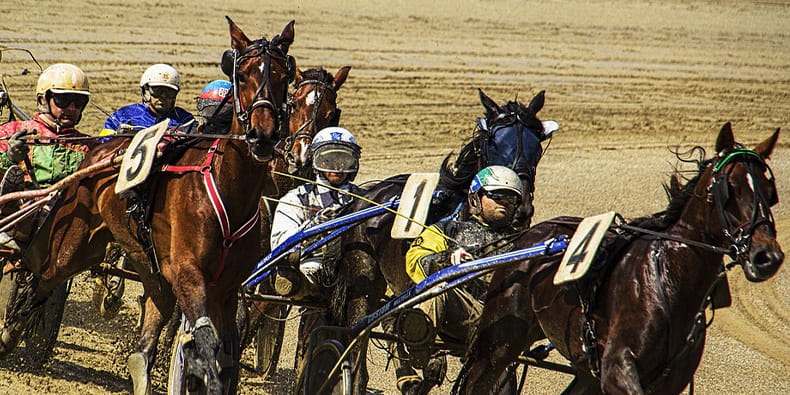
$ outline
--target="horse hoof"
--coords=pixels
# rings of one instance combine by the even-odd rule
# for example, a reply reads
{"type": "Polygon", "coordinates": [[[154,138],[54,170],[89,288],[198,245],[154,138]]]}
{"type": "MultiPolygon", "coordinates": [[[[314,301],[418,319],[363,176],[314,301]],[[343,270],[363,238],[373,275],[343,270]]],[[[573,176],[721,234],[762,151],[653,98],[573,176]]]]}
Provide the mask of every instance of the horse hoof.
{"type": "Polygon", "coordinates": [[[16,323],[2,329],[2,334],[0,334],[0,356],[4,356],[13,351],[21,340],[21,336],[23,332],[23,328],[20,323],[16,323]]]}
{"type": "Polygon", "coordinates": [[[148,374],[148,363],[145,354],[138,352],[139,353],[134,353],[129,356],[127,364],[133,383],[134,395],[151,395],[151,386],[148,374]]]}

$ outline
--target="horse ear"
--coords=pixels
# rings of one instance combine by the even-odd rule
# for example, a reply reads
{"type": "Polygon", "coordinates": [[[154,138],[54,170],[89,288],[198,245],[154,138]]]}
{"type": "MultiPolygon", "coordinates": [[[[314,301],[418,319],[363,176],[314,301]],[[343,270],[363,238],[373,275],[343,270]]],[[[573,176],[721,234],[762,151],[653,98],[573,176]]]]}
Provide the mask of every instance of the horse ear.
{"type": "Polygon", "coordinates": [[[229,25],[229,29],[231,37],[231,48],[241,51],[249,46],[252,42],[240,28],[232,21],[230,17],[226,16],[229,25]]]}
{"type": "Polygon", "coordinates": [[[735,145],[735,142],[730,122],[728,122],[723,125],[716,142],[716,149],[717,153],[720,153],[734,149],[735,145]]]}
{"type": "Polygon", "coordinates": [[[343,66],[335,73],[333,82],[332,86],[334,90],[339,90],[342,85],[345,81],[352,66],[343,66]]]}
{"type": "Polygon", "coordinates": [[[532,114],[536,114],[543,108],[545,100],[545,89],[536,95],[529,103],[528,108],[532,113],[532,114]]]}
{"type": "Polygon", "coordinates": [[[776,128],[778,129],[768,138],[762,142],[755,148],[755,152],[759,154],[764,158],[769,158],[772,153],[775,146],[778,140],[779,135],[780,131],[780,128],[776,128]]]}
{"type": "Polygon", "coordinates": [[[482,104],[486,110],[487,116],[495,115],[499,114],[503,112],[502,108],[493,100],[482,91],[482,89],[478,88],[479,94],[480,99],[482,104]]]}
{"type": "Polygon", "coordinates": [[[287,24],[283,30],[279,35],[280,43],[280,47],[283,52],[287,54],[290,46],[293,43],[295,35],[294,28],[295,21],[293,20],[287,24]]]}

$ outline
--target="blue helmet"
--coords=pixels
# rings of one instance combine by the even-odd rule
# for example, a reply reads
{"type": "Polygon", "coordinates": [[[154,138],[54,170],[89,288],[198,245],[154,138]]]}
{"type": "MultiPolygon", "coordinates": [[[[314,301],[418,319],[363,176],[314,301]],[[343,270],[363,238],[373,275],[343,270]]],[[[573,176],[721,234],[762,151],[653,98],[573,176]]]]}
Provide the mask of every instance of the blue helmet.
{"type": "MultiPolygon", "coordinates": [[[[232,91],[232,85],[229,81],[221,80],[216,80],[207,84],[203,89],[198,97],[199,99],[214,100],[219,101],[223,100],[228,93],[232,91]]],[[[228,101],[233,102],[232,95],[228,101]]]]}

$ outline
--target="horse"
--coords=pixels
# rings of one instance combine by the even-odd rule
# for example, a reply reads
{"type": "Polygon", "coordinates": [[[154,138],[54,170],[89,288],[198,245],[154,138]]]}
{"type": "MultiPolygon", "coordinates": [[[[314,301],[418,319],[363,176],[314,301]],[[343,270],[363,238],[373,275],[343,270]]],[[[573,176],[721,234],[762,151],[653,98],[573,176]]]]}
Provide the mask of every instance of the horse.
{"type": "MultiPolygon", "coordinates": [[[[716,142],[716,156],[704,160],[704,149],[697,147],[703,158],[696,160],[698,172],[683,185],[676,172],[667,188],[671,201],[665,211],[635,220],[619,229],[611,228],[599,254],[605,258],[594,263],[589,272],[577,282],[554,285],[552,279],[563,254],[519,262],[498,270],[493,276],[475,340],[469,349],[466,362],[459,375],[455,390],[463,394],[494,393],[503,372],[534,342],[546,338],[575,367],[576,375],[564,394],[622,394],[678,393],[691,382],[702,357],[707,324],[705,313],[710,300],[713,308],[726,306],[728,301],[724,255],[734,259],[731,265],[740,265],[748,281],[761,282],[775,275],[783,262],[784,255],[778,242],[771,207],[778,202],[776,185],[767,162],[777,142],[779,130],[750,151],[735,141],[730,122],[722,127],[716,142]]],[[[579,219],[559,218],[533,226],[515,242],[516,248],[525,247],[561,234],[573,234],[579,219]]]]}
{"type": "MultiPolygon", "coordinates": [[[[536,115],[543,107],[545,100],[545,90],[536,94],[527,105],[515,100],[500,106],[481,90],[478,90],[480,100],[485,110],[485,118],[479,121],[473,137],[460,151],[453,166],[449,162],[451,154],[446,157],[441,165],[438,189],[442,198],[432,204],[427,222],[432,223],[452,213],[466,198],[471,181],[478,171],[489,165],[503,165],[513,169],[519,176],[525,188],[524,198],[514,217],[514,226],[519,228],[528,227],[534,210],[532,205],[536,168],[543,152],[541,142],[547,138],[548,133],[536,115]]],[[[343,234],[343,250],[341,266],[341,282],[332,301],[328,321],[350,327],[359,319],[379,307],[388,287],[397,295],[413,285],[405,270],[405,255],[408,245],[404,241],[390,238],[390,231],[395,214],[386,213],[366,221],[343,234]]],[[[383,202],[402,193],[408,174],[390,177],[368,188],[364,197],[375,202],[383,202]]],[[[368,378],[365,369],[361,369],[355,384],[358,390],[363,390],[368,378]]],[[[347,210],[353,212],[368,206],[366,202],[358,200],[347,210]]]]}
{"type": "MultiPolygon", "coordinates": [[[[134,192],[148,198],[125,202],[113,191],[119,171],[109,168],[63,190],[62,204],[55,213],[49,237],[49,251],[40,268],[40,273],[26,290],[3,330],[0,352],[7,353],[17,344],[21,330],[52,289],[75,274],[99,263],[106,243],[114,239],[128,252],[143,285],[146,299],[142,329],[136,352],[129,357],[128,364],[136,394],[151,393],[150,370],[155,358],[158,338],[177,301],[192,328],[189,341],[184,347],[189,389],[215,394],[234,392],[238,377],[239,339],[234,318],[240,284],[252,269],[260,254],[258,204],[265,184],[272,183],[267,171],[281,124],[285,121],[281,110],[286,100],[287,88],[294,75],[295,64],[288,50],[294,39],[293,21],[269,41],[264,37],[252,40],[227,16],[232,48],[223,55],[223,68],[233,81],[235,115],[228,138],[210,140],[191,137],[174,137],[173,148],[165,152],[161,171],[134,192]],[[127,219],[127,202],[134,215],[127,219]]],[[[84,168],[116,155],[128,144],[128,140],[115,139],[90,151],[83,163],[84,168]]]]}
{"type": "MultiPolygon", "coordinates": [[[[297,67],[293,84],[293,92],[289,94],[288,102],[289,120],[289,135],[277,144],[275,157],[270,163],[270,168],[278,173],[295,175],[304,178],[311,178],[312,168],[309,158],[309,147],[315,134],[325,127],[336,126],[339,121],[341,111],[337,104],[337,93],[347,78],[352,66],[342,66],[334,75],[322,68],[311,68],[303,71],[297,67]]],[[[283,320],[289,310],[286,305],[252,301],[247,301],[247,308],[243,313],[240,326],[242,334],[242,349],[253,342],[253,336],[259,336],[256,346],[268,351],[257,355],[256,368],[266,375],[271,375],[276,371],[279,343],[284,327],[283,320]]],[[[298,180],[287,176],[272,173],[272,190],[264,192],[265,198],[260,201],[261,221],[261,254],[266,255],[270,250],[270,238],[272,214],[276,208],[277,201],[268,198],[280,198],[291,189],[297,186],[298,180]]]]}

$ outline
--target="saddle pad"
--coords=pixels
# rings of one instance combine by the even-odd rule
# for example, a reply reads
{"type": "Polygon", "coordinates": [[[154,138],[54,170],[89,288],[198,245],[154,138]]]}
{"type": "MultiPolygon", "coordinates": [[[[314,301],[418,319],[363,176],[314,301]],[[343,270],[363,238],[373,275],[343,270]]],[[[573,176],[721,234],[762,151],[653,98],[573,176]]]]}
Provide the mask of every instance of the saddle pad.
{"type": "Polygon", "coordinates": [[[614,211],[586,218],[582,220],[570,241],[553,280],[554,285],[559,285],[564,283],[581,279],[587,272],[594,261],[595,256],[605,235],[613,221],[616,214],[614,211]]]}
{"type": "Polygon", "coordinates": [[[398,210],[399,215],[395,217],[391,230],[391,237],[395,239],[411,239],[415,238],[422,232],[423,228],[421,225],[426,220],[431,203],[432,196],[439,179],[439,173],[416,173],[410,175],[405,185],[401,195],[398,210]]]}
{"type": "Polygon", "coordinates": [[[157,146],[162,137],[167,130],[170,120],[166,118],[164,121],[138,132],[133,138],[124,154],[115,188],[116,194],[122,194],[137,185],[145,181],[149,174],[155,157],[157,152],[157,146]]]}

